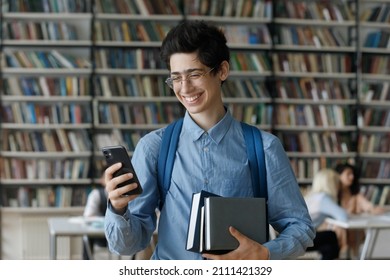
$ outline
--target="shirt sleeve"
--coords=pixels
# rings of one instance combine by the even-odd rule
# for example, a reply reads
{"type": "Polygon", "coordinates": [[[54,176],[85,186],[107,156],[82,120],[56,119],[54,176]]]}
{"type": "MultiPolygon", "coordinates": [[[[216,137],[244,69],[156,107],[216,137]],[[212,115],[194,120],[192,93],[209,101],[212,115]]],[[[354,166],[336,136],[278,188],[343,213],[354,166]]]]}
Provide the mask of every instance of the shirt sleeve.
{"type": "Polygon", "coordinates": [[[289,160],[279,139],[271,134],[262,132],[265,152],[267,175],[268,199],[268,212],[269,222],[275,230],[279,233],[276,238],[264,244],[270,250],[270,259],[295,259],[304,254],[307,248],[313,245],[313,240],[315,236],[315,231],[307,207],[300,190],[289,160]]]}
{"type": "Polygon", "coordinates": [[[89,194],[87,198],[87,202],[85,207],[84,210],[83,216],[86,217],[101,216],[99,209],[100,201],[100,197],[99,192],[97,189],[93,189],[89,194]]]}
{"type": "Polygon", "coordinates": [[[337,220],[345,222],[348,220],[348,212],[336,203],[332,199],[330,196],[326,195],[322,198],[319,211],[324,214],[337,220]]]}
{"type": "Polygon", "coordinates": [[[155,156],[158,152],[159,143],[153,140],[157,139],[153,135],[142,138],[138,143],[132,158],[133,165],[138,175],[143,189],[143,193],[135,199],[129,203],[127,210],[124,215],[120,215],[116,214],[109,201],[105,217],[105,231],[110,251],[120,255],[132,255],[146,248],[149,244],[153,233],[156,227],[156,209],[159,198],[156,180],[156,161],[155,156]]]}

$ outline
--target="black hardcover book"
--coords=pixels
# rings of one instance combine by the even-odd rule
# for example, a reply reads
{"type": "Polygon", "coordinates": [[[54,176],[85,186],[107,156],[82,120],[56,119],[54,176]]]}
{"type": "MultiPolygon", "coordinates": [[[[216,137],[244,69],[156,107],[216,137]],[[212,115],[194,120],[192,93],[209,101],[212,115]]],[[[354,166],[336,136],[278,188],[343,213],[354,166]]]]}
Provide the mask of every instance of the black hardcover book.
{"type": "Polygon", "coordinates": [[[249,238],[261,244],[266,243],[268,236],[268,226],[266,200],[262,198],[255,197],[247,198],[219,197],[206,197],[204,203],[204,245],[202,252],[211,252],[216,254],[223,253],[236,249],[240,243],[229,233],[229,226],[232,226],[249,238]]]}

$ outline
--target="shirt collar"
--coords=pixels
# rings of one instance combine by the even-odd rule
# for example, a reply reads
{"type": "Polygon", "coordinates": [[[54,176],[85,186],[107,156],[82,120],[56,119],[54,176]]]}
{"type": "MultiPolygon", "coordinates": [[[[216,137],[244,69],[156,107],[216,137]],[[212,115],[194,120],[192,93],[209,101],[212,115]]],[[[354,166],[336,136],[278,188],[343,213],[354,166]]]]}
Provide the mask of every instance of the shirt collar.
{"type": "MultiPolygon", "coordinates": [[[[233,120],[233,118],[229,110],[226,110],[225,116],[215,125],[208,131],[209,136],[214,142],[218,144],[223,138],[226,134],[230,127],[233,120]]],[[[191,139],[195,142],[197,140],[206,132],[196,124],[191,117],[187,110],[184,117],[183,128],[191,135],[191,139]]]]}

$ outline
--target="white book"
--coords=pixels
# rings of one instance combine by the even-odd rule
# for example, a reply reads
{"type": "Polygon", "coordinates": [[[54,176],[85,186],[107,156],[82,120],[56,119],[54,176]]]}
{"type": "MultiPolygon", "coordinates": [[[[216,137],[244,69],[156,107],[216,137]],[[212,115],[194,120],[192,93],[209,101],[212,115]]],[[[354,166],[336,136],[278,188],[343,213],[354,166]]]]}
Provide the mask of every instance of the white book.
{"type": "Polygon", "coordinates": [[[19,82],[18,83],[19,77],[10,77],[7,79],[9,88],[12,95],[16,95],[19,96],[24,95],[21,89],[19,82]]]}
{"type": "Polygon", "coordinates": [[[142,15],[149,15],[149,12],[147,7],[144,2],[146,0],[135,0],[135,3],[139,10],[142,15]]]}
{"type": "Polygon", "coordinates": [[[205,191],[201,191],[201,192],[193,194],[192,198],[191,207],[188,225],[187,235],[186,250],[196,252],[202,252],[203,244],[202,237],[203,239],[203,234],[201,234],[203,230],[203,213],[201,212],[204,205],[204,198],[211,196],[216,196],[215,194],[205,191]]]}
{"type": "Polygon", "coordinates": [[[43,96],[49,97],[51,95],[50,92],[47,82],[46,77],[40,76],[39,79],[39,83],[41,91],[43,96]]]}
{"type": "Polygon", "coordinates": [[[63,55],[56,50],[51,50],[51,53],[63,67],[68,68],[74,68],[73,64],[63,55]]]}
{"type": "Polygon", "coordinates": [[[390,83],[388,82],[384,82],[382,88],[380,96],[380,98],[378,99],[382,100],[386,100],[389,90],[390,83]]]}
{"type": "Polygon", "coordinates": [[[68,135],[69,141],[73,151],[76,152],[81,152],[77,138],[78,136],[74,133],[76,132],[70,131],[69,130],[68,135]]]}
{"type": "Polygon", "coordinates": [[[386,201],[387,202],[390,191],[390,186],[386,185],[388,186],[384,186],[378,203],[379,206],[383,206],[386,205],[386,201]]]}

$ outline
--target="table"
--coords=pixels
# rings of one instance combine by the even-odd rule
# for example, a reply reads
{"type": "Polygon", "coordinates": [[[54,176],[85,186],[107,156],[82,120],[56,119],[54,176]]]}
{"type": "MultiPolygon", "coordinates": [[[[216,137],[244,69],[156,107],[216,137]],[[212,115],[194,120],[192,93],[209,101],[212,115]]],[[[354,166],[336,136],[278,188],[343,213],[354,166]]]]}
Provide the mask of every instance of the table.
{"type": "Polygon", "coordinates": [[[50,238],[50,259],[57,259],[57,238],[61,236],[66,236],[70,237],[74,236],[89,237],[105,237],[103,225],[103,218],[101,217],[88,218],[78,217],[55,217],[51,218],[48,218],[48,222],[50,238]]]}
{"type": "Polygon", "coordinates": [[[368,214],[360,215],[354,215],[350,216],[347,222],[343,222],[330,218],[326,220],[329,224],[338,226],[346,229],[357,230],[365,230],[366,233],[360,258],[362,260],[366,259],[370,259],[372,256],[373,249],[375,245],[379,230],[384,229],[390,229],[390,212],[386,212],[385,214],[379,215],[372,215],[368,214]]]}

